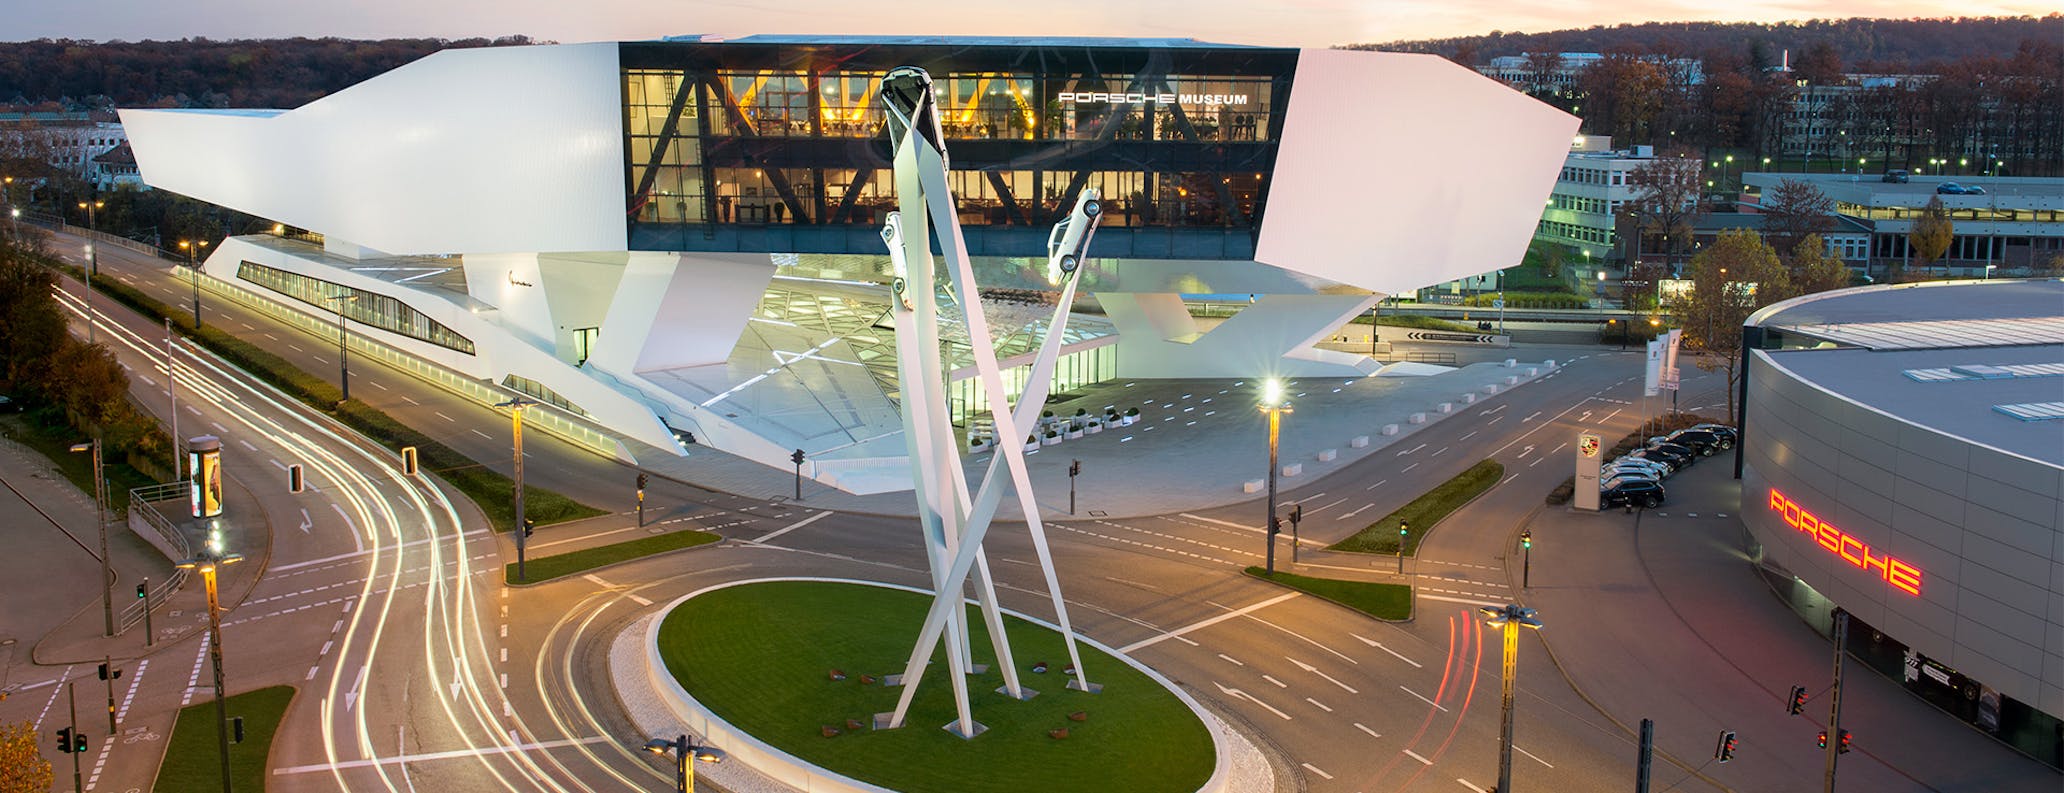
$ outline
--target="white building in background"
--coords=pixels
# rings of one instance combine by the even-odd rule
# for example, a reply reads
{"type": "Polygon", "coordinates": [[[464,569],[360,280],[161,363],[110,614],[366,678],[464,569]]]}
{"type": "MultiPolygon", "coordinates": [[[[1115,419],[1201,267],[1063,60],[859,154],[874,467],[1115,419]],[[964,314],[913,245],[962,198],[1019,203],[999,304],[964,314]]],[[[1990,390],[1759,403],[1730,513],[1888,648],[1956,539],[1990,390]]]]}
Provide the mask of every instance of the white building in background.
{"type": "Polygon", "coordinates": [[[40,155],[53,167],[92,181],[96,171],[95,159],[124,144],[127,138],[123,125],[113,120],[105,113],[69,112],[17,112],[0,114],[0,155],[17,157],[40,155]]]}
{"type": "MultiPolygon", "coordinates": [[[[916,64],[933,74],[968,249],[982,270],[1004,367],[1022,367],[1044,311],[1006,307],[1052,299],[1042,273],[1048,230],[1085,186],[1099,189],[1107,213],[1083,281],[1105,318],[1076,316],[1053,391],[1111,379],[1371,375],[1380,363],[1312,345],[1379,299],[1520,258],[1578,120],[1432,55],[1224,46],[1183,39],[840,37],[756,37],[446,50],[294,110],[123,110],[140,172],[147,183],[323,234],[324,244],[265,236],[227,239],[204,264],[210,275],[269,291],[313,314],[329,315],[342,292],[355,330],[464,374],[532,395],[621,436],[625,456],[681,452],[681,435],[787,471],[791,449],[807,451],[817,480],[860,493],[907,488],[881,217],[894,201],[876,82],[889,68],[916,64]],[[1192,322],[1185,295],[1254,294],[1251,306],[1206,332],[1192,322]],[[1468,158],[1397,158],[1391,152],[1470,151],[1468,158]]],[[[951,358],[956,418],[974,419],[982,402],[963,345],[951,358]]]]}
{"type": "MultiPolygon", "coordinates": [[[[1617,223],[1622,206],[1634,202],[1639,192],[1632,173],[1655,158],[1653,147],[1643,145],[1613,150],[1611,136],[1575,135],[1538,225],[1535,239],[1567,246],[1578,252],[1580,259],[1603,264],[1607,258],[1615,256],[1619,239],[1617,223]]],[[[1618,251],[1618,255],[1632,257],[1633,251],[1618,251]]]]}
{"type": "MultiPolygon", "coordinates": [[[[1593,52],[1562,52],[1558,53],[1529,53],[1495,57],[1476,70],[1521,91],[1533,94],[1553,93],[1568,96],[1577,93],[1576,84],[1585,71],[1606,59],[1605,54],[1593,52]]],[[[1645,56],[1641,58],[1661,67],[1674,84],[1682,86],[1697,85],[1703,83],[1703,64],[1699,59],[1645,56]]]]}

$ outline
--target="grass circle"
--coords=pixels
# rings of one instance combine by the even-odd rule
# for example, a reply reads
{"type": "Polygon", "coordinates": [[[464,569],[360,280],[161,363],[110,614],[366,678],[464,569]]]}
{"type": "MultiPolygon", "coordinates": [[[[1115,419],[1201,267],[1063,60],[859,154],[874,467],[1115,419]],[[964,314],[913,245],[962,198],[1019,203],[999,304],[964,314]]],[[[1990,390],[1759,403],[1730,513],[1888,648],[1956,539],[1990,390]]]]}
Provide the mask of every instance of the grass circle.
{"type": "Polygon", "coordinates": [[[1059,633],[1008,614],[1003,619],[1023,685],[1041,692],[1025,702],[995,692],[1003,684],[978,609],[968,608],[975,659],[991,668],[967,679],[974,718],[989,730],[968,741],[940,729],[955,717],[943,650],[936,653],[901,730],[870,730],[872,714],[893,710],[901,689],[884,686],[880,679],[903,670],[931,596],[897,589],[840,582],[772,580],[707,591],[677,605],[659,630],[659,652],[668,670],[699,702],[719,718],[766,743],[828,771],[905,793],[998,793],[1045,790],[1193,793],[1210,780],[1216,758],[1211,732],[1178,696],[1138,669],[1078,641],[1091,680],[1105,687],[1097,694],[1065,689],[1067,656],[1059,633]],[[1044,674],[1030,671],[1042,661],[1049,668],[1044,674]],[[1055,729],[1067,729],[1067,738],[1052,738],[1055,729]],[[826,738],[826,726],[840,733],[826,738]]]}

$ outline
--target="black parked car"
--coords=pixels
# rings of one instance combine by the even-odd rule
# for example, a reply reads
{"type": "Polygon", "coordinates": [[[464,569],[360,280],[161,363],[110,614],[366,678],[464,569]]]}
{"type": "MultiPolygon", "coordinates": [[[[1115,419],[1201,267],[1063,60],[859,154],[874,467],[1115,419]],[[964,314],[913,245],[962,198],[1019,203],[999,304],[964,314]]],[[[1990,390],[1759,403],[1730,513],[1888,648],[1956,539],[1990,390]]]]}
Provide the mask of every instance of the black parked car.
{"type": "Polygon", "coordinates": [[[1709,456],[1717,451],[1731,449],[1735,444],[1732,436],[1699,429],[1683,429],[1667,435],[1668,442],[1687,446],[1692,448],[1702,456],[1709,456]]]}
{"type": "Polygon", "coordinates": [[[1665,492],[1661,484],[1651,480],[1624,478],[1609,480],[1602,484],[1600,492],[1600,507],[1604,508],[1625,505],[1636,505],[1648,508],[1660,507],[1665,501],[1665,492]]]}
{"type": "Polygon", "coordinates": [[[1697,459],[1697,455],[1685,447],[1674,444],[1664,443],[1636,451],[1626,456],[1657,461],[1669,465],[1673,470],[1680,471],[1688,467],[1697,459]]]}

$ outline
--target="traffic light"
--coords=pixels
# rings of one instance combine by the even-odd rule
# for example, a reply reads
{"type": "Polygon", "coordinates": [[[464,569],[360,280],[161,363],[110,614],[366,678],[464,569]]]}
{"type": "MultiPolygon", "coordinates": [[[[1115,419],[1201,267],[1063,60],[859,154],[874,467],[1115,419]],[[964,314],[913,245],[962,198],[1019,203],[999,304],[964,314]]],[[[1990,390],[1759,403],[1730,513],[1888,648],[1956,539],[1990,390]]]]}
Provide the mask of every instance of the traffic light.
{"type": "Polygon", "coordinates": [[[1293,509],[1290,515],[1290,520],[1294,527],[1301,522],[1301,504],[1293,505],[1293,509]]]}
{"type": "Polygon", "coordinates": [[[1787,706],[1788,714],[1797,715],[1802,713],[1808,698],[1807,689],[1803,686],[1794,686],[1791,691],[1791,695],[1787,706]]]}
{"type": "Polygon", "coordinates": [[[147,584],[138,584],[136,588],[136,597],[139,599],[147,599],[147,584]]]}
{"type": "Polygon", "coordinates": [[[1828,732],[1825,730],[1820,730],[1817,735],[1817,747],[1823,749],[1827,748],[1828,744],[1828,732]]]}
{"type": "Polygon", "coordinates": [[[243,743],[246,737],[244,717],[240,716],[232,717],[231,723],[232,729],[232,742],[239,744],[243,743]]]}
{"type": "Polygon", "coordinates": [[[1530,531],[1523,531],[1520,537],[1523,549],[1531,549],[1531,532],[1530,531]]]}
{"type": "Polygon", "coordinates": [[[401,448],[401,454],[403,473],[412,476],[417,475],[419,469],[417,448],[413,446],[401,448]]]}
{"type": "Polygon", "coordinates": [[[642,472],[637,475],[636,486],[639,491],[642,491],[646,489],[648,484],[648,475],[642,472]]]}
{"type": "Polygon", "coordinates": [[[1838,753],[1848,753],[1851,749],[1851,735],[1849,731],[1842,728],[1839,732],[1839,741],[1837,749],[1838,753]]]}
{"type": "Polygon", "coordinates": [[[73,731],[70,727],[62,728],[57,731],[57,749],[62,753],[72,753],[74,750],[73,731]]]}
{"type": "Polygon", "coordinates": [[[302,466],[298,464],[288,466],[289,489],[291,493],[299,493],[303,492],[305,485],[305,480],[302,466]]]}
{"type": "Polygon", "coordinates": [[[88,737],[84,732],[74,732],[72,737],[73,747],[72,751],[75,753],[85,753],[89,750],[88,737]]]}
{"type": "Polygon", "coordinates": [[[523,521],[523,537],[528,538],[534,533],[535,525],[535,521],[526,517],[523,521]]]}
{"type": "Polygon", "coordinates": [[[802,449],[797,449],[792,452],[791,459],[795,465],[800,466],[805,460],[805,453],[802,449]]]}
{"type": "Polygon", "coordinates": [[[1732,759],[1738,747],[1738,740],[1736,732],[1730,730],[1720,732],[1716,748],[1715,757],[1718,762],[1725,763],[1732,759]]]}
{"type": "Polygon", "coordinates": [[[1079,459],[1071,461],[1068,473],[1071,478],[1079,475],[1081,468],[1081,463],[1079,459]]]}

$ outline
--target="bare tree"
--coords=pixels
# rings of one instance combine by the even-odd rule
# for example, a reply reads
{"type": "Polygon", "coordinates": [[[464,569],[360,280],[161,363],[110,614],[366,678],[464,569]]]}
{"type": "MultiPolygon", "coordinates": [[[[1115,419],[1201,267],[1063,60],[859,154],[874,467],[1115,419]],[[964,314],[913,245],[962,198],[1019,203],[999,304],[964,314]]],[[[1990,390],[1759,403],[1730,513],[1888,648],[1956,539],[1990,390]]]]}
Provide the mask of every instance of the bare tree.
{"type": "Polygon", "coordinates": [[[1629,211],[1635,213],[1637,234],[1642,239],[1657,238],[1660,244],[1654,247],[1642,243],[1639,251],[1659,250],[1667,258],[1681,252],[1691,241],[1693,223],[1700,212],[1700,159],[1683,150],[1659,156],[1637,167],[1629,175],[1629,180],[1636,188],[1635,196],[1628,206],[1629,211]]]}
{"type": "Polygon", "coordinates": [[[1691,259],[1688,275],[1693,282],[1692,290],[1671,301],[1671,310],[1682,328],[1684,349],[1696,355],[1696,365],[1707,371],[1725,371],[1728,385],[1728,421],[1733,422],[1736,408],[1735,397],[1742,366],[1739,353],[1741,326],[1752,312],[1791,293],[1792,287],[1787,272],[1774,251],[1754,230],[1738,229],[1725,232],[1691,259]]]}
{"type": "Polygon", "coordinates": [[[1763,227],[1765,239],[1781,257],[1790,260],[1795,254],[1795,249],[1808,236],[1825,234],[1835,227],[1835,202],[1811,182],[1785,178],[1763,195],[1762,211],[1765,216],[1763,227]]]}

